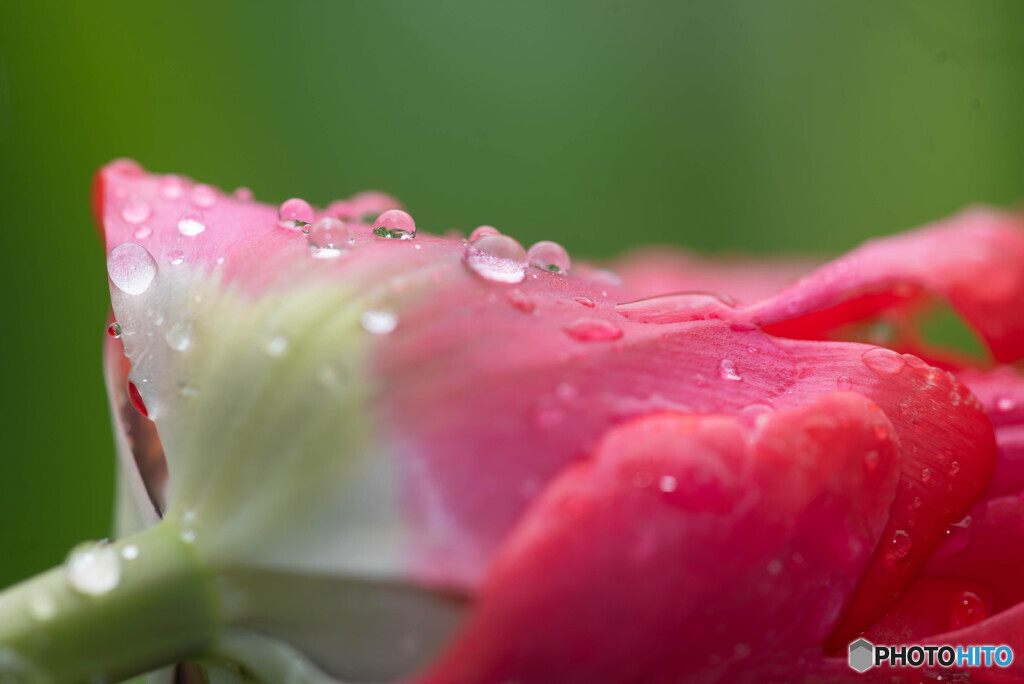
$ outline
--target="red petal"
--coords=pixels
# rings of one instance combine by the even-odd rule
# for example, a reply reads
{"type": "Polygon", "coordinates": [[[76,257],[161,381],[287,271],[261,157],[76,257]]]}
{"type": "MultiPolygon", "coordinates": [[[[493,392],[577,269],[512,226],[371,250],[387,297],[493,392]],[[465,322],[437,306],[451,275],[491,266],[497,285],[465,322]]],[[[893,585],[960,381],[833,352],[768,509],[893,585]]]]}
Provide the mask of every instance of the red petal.
{"type": "Polygon", "coordinates": [[[988,411],[996,431],[996,440],[998,448],[998,462],[987,495],[991,497],[1024,491],[1024,373],[1014,367],[1005,366],[988,373],[974,370],[965,370],[957,373],[958,377],[969,386],[988,411]]]}
{"type": "Polygon", "coordinates": [[[749,435],[738,420],[723,417],[664,414],[638,419],[608,433],[591,461],[570,467],[555,480],[531,508],[502,549],[460,639],[423,681],[451,684],[487,682],[677,682],[689,677],[729,679],[731,673],[788,672],[796,655],[819,654],[820,643],[858,579],[881,532],[897,480],[896,448],[884,415],[857,394],[837,393],[807,408],[768,416],[749,435]]]}
{"type": "Polygon", "coordinates": [[[821,330],[840,322],[850,322],[893,305],[894,301],[920,300],[925,289],[945,298],[983,335],[996,359],[1007,362],[1024,356],[1024,318],[1020,314],[1024,293],[1024,222],[1020,215],[973,208],[941,223],[898,236],[871,241],[843,257],[824,266],[790,288],[749,309],[754,321],[762,325],[773,325],[776,333],[787,336],[813,337],[812,330],[821,330]]]}

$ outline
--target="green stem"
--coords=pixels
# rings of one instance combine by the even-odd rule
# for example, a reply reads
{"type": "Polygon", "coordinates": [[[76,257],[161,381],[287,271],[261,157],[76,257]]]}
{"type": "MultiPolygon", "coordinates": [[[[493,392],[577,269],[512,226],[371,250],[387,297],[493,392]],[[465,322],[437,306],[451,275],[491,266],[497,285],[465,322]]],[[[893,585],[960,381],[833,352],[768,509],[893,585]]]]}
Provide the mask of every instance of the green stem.
{"type": "Polygon", "coordinates": [[[173,526],[165,521],[104,548],[115,553],[121,576],[114,587],[96,594],[81,589],[103,589],[111,573],[83,577],[62,566],[48,571],[0,592],[0,681],[49,682],[60,684],[66,682],[119,681],[179,661],[200,657],[207,652],[217,633],[218,619],[215,598],[209,575],[197,559],[193,548],[181,540],[173,526]]]}

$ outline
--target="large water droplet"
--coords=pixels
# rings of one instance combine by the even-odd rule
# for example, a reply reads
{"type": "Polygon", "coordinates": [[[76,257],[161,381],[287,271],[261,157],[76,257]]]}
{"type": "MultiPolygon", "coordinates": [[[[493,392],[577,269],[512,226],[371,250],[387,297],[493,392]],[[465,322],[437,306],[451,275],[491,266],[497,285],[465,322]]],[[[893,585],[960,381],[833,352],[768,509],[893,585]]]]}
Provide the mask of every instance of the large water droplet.
{"type": "Polygon", "coordinates": [[[469,237],[469,242],[474,242],[479,239],[488,235],[500,235],[500,231],[492,226],[484,225],[476,228],[472,231],[469,237]]]}
{"type": "Polygon", "coordinates": [[[415,237],[416,233],[415,223],[411,215],[401,210],[393,209],[379,215],[373,224],[373,233],[379,237],[394,239],[410,239],[415,237]]]}
{"type": "Polygon", "coordinates": [[[282,203],[279,208],[279,219],[278,224],[280,227],[292,230],[301,230],[312,223],[314,219],[314,213],[312,207],[305,200],[298,198],[291,198],[282,203]]]}
{"type": "Polygon", "coordinates": [[[862,356],[862,362],[871,370],[878,374],[885,375],[894,375],[900,373],[906,365],[906,362],[902,355],[888,349],[880,348],[876,348],[866,351],[862,356]]]}
{"type": "Polygon", "coordinates": [[[310,252],[315,258],[326,259],[338,257],[347,245],[350,236],[350,232],[346,226],[341,220],[331,217],[325,217],[316,221],[310,230],[308,237],[310,252]]]}
{"type": "Polygon", "coordinates": [[[610,341],[619,339],[624,335],[621,328],[606,320],[598,318],[584,317],[571,322],[563,326],[563,330],[572,338],[582,341],[610,341]]]}
{"type": "Polygon", "coordinates": [[[961,591],[953,594],[951,598],[949,626],[949,630],[956,630],[976,624],[987,618],[988,612],[986,604],[979,595],[971,591],[961,591]]]}
{"type": "Polygon", "coordinates": [[[204,215],[199,210],[186,210],[179,219],[178,224],[178,229],[181,234],[185,236],[194,236],[203,232],[207,228],[204,215]]]}
{"type": "Polygon", "coordinates": [[[477,275],[489,281],[509,283],[518,283],[524,280],[527,257],[526,251],[518,241],[506,235],[485,235],[467,246],[465,254],[465,263],[477,275]]]}
{"type": "Polygon", "coordinates": [[[567,273],[571,265],[569,254],[560,244],[550,241],[540,241],[531,246],[527,253],[530,265],[545,270],[561,274],[567,273]]]}
{"type": "Polygon", "coordinates": [[[618,304],[614,308],[615,312],[635,322],[654,324],[662,324],[729,317],[735,305],[734,301],[724,295],[704,292],[688,292],[671,294],[618,304]]]}
{"type": "Polygon", "coordinates": [[[119,290],[131,295],[139,295],[146,291],[155,277],[157,268],[155,261],[145,248],[135,243],[122,243],[114,248],[108,256],[107,261],[108,273],[112,282],[119,290]]]}
{"type": "Polygon", "coordinates": [[[121,561],[114,549],[104,542],[86,542],[75,547],[70,553],[65,563],[69,584],[80,593],[91,595],[102,595],[117,587],[121,579],[121,561]]]}
{"type": "Polygon", "coordinates": [[[837,388],[840,390],[851,390],[853,385],[851,378],[848,376],[844,375],[837,378],[837,388]]]}
{"type": "Polygon", "coordinates": [[[738,381],[743,380],[737,369],[735,363],[729,359],[723,359],[719,365],[719,375],[723,380],[738,381]]]}
{"type": "Polygon", "coordinates": [[[213,206],[217,200],[217,191],[212,186],[205,184],[198,184],[192,190],[191,197],[193,204],[201,208],[208,208],[213,206]]]}
{"type": "Polygon", "coordinates": [[[396,328],[398,323],[398,317],[394,312],[381,310],[365,310],[360,317],[360,323],[365,330],[371,333],[381,335],[392,333],[396,328]]]}
{"type": "Polygon", "coordinates": [[[146,201],[139,199],[130,199],[123,207],[121,211],[121,216],[124,221],[131,224],[140,224],[149,219],[152,214],[152,208],[146,201]]]}

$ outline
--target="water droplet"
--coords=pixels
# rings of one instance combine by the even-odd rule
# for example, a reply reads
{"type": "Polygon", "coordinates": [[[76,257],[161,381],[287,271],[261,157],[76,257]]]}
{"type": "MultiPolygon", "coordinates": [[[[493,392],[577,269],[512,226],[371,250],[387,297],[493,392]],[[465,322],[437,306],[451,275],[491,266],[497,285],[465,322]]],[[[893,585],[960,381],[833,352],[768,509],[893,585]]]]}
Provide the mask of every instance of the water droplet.
{"type": "Polygon", "coordinates": [[[738,381],[742,380],[741,376],[738,372],[734,362],[729,359],[723,359],[719,365],[719,375],[723,380],[738,381]]]}
{"type": "Polygon", "coordinates": [[[837,388],[844,391],[851,390],[853,385],[851,378],[844,375],[837,378],[837,388]]]}
{"type": "Polygon", "coordinates": [[[267,354],[273,357],[280,357],[287,350],[288,344],[288,339],[281,335],[275,335],[266,342],[265,349],[267,354]]]}
{"type": "Polygon", "coordinates": [[[500,235],[500,231],[492,226],[483,225],[478,227],[473,230],[468,238],[471,243],[483,237],[489,235],[500,235]]]}
{"type": "Polygon", "coordinates": [[[390,311],[376,310],[365,310],[360,317],[360,321],[363,328],[370,333],[381,335],[392,333],[396,328],[398,323],[398,318],[396,314],[390,311]]]}
{"type": "Polygon", "coordinates": [[[191,327],[186,321],[178,321],[171,324],[166,331],[164,336],[166,342],[171,349],[181,352],[187,351],[191,345],[191,327]]]}
{"type": "Polygon", "coordinates": [[[571,265],[569,254],[560,244],[550,241],[540,241],[531,246],[527,253],[530,265],[540,269],[560,274],[567,273],[571,265]]]}
{"type": "Polygon", "coordinates": [[[179,265],[184,262],[184,251],[179,248],[175,248],[170,251],[167,256],[168,260],[171,265],[179,265]]]}
{"type": "Polygon", "coordinates": [[[196,539],[196,535],[194,531],[190,529],[185,529],[180,533],[180,537],[182,541],[188,544],[194,543],[196,539]]]}
{"type": "Polygon", "coordinates": [[[783,565],[780,559],[775,558],[770,561],[767,566],[767,571],[769,575],[775,576],[779,574],[782,570],[783,565]]]}
{"type": "Polygon", "coordinates": [[[183,196],[186,188],[185,180],[181,177],[176,175],[166,175],[161,180],[161,190],[165,198],[170,199],[178,199],[183,196]]]}
{"type": "Polygon", "coordinates": [[[878,374],[885,375],[894,375],[900,373],[906,365],[905,359],[899,354],[888,349],[880,348],[876,348],[866,351],[862,356],[862,362],[871,370],[878,374]]]}
{"type": "Polygon", "coordinates": [[[527,255],[521,244],[511,237],[503,235],[487,235],[466,246],[465,263],[475,273],[486,280],[507,283],[519,283],[524,279],[527,255]]]}
{"type": "Polygon", "coordinates": [[[139,557],[139,550],[137,546],[133,544],[130,544],[123,547],[121,553],[122,558],[126,560],[133,560],[139,557]]]}
{"type": "Polygon", "coordinates": [[[185,236],[194,236],[203,232],[206,228],[205,217],[199,210],[190,209],[185,211],[180,217],[177,225],[180,233],[185,236]]]}
{"type": "Polygon", "coordinates": [[[65,565],[69,582],[74,589],[80,593],[91,595],[102,595],[117,587],[121,579],[121,563],[118,554],[105,542],[86,542],[75,547],[68,556],[65,565]]]}
{"type": "Polygon", "coordinates": [[[632,321],[650,324],[662,324],[731,317],[736,302],[725,296],[716,293],[696,292],[671,294],[618,304],[613,308],[617,313],[632,321]]]}
{"type": "Polygon", "coordinates": [[[137,239],[145,239],[149,237],[152,233],[151,227],[146,226],[142,226],[134,232],[134,237],[137,239]]]}
{"type": "Polygon", "coordinates": [[[959,472],[961,467],[958,461],[952,461],[950,465],[949,471],[950,475],[955,475],[959,472]]]}
{"type": "Polygon", "coordinates": [[[123,207],[121,211],[121,217],[125,222],[136,225],[140,224],[149,219],[152,214],[152,208],[146,201],[139,199],[130,199],[123,207]]]}
{"type": "MultiPolygon", "coordinates": [[[[45,622],[54,618],[58,612],[58,606],[53,596],[47,591],[40,589],[31,594],[28,601],[28,609],[31,616],[35,619],[41,622],[45,622]]],[[[0,676],[5,672],[0,664],[0,676]]],[[[4,680],[0,679],[0,683],[4,680]]]]}
{"type": "Polygon", "coordinates": [[[282,203],[279,208],[279,219],[278,224],[280,227],[292,230],[301,230],[312,223],[314,219],[314,213],[312,208],[305,200],[298,198],[291,198],[282,203]]]}
{"type": "Polygon", "coordinates": [[[192,190],[191,197],[193,204],[201,208],[208,208],[213,206],[217,200],[217,191],[212,186],[205,184],[198,184],[192,190]]]}
{"type": "Polygon", "coordinates": [[[919,509],[922,505],[922,499],[918,496],[913,497],[912,506],[915,509],[919,509]]]}
{"type": "Polygon", "coordinates": [[[157,268],[155,261],[145,248],[135,243],[122,243],[114,248],[108,256],[107,261],[108,273],[113,284],[120,290],[130,295],[139,295],[146,291],[155,277],[157,268]]]}
{"type": "Polygon", "coordinates": [[[891,560],[895,561],[905,558],[909,552],[912,546],[912,537],[904,530],[896,530],[893,535],[891,542],[886,555],[891,560]]]}
{"type": "Polygon", "coordinates": [[[416,227],[413,218],[406,212],[396,209],[391,209],[379,215],[373,224],[373,233],[379,237],[394,239],[410,239],[416,236],[416,227]]]}
{"type": "Polygon", "coordinates": [[[954,594],[951,598],[949,629],[955,630],[976,624],[987,618],[988,613],[987,606],[977,593],[970,591],[962,591],[954,594]]]}
{"type": "Polygon", "coordinates": [[[325,217],[316,221],[310,230],[308,237],[310,252],[316,258],[325,259],[338,257],[346,246],[350,237],[350,232],[345,224],[341,220],[331,217],[325,217]]]}
{"type": "Polygon", "coordinates": [[[1013,410],[1015,406],[1015,402],[1013,398],[1008,397],[1004,397],[997,400],[997,406],[998,410],[1006,412],[1013,410]]]}
{"type": "Polygon", "coordinates": [[[923,483],[927,483],[931,478],[931,472],[929,468],[923,468],[921,472],[921,479],[923,483]]]}
{"type": "Polygon", "coordinates": [[[571,322],[563,326],[563,331],[573,338],[582,341],[608,341],[620,339],[623,335],[622,329],[607,320],[589,317],[584,317],[571,322]]]}
{"type": "Polygon", "coordinates": [[[120,325],[115,321],[107,326],[107,332],[110,337],[115,339],[120,338],[122,334],[122,330],[120,325]]]}
{"type": "Polygon", "coordinates": [[[536,305],[530,297],[519,289],[515,288],[506,292],[506,298],[512,306],[521,311],[528,314],[535,311],[536,305]]]}
{"type": "Polygon", "coordinates": [[[247,187],[241,186],[234,191],[234,197],[240,201],[247,202],[252,201],[254,197],[253,191],[247,187]]]}
{"type": "Polygon", "coordinates": [[[659,488],[662,492],[669,493],[676,491],[678,484],[677,479],[673,476],[665,475],[660,478],[659,483],[659,488]]]}
{"type": "Polygon", "coordinates": [[[128,381],[128,393],[130,402],[136,410],[144,416],[148,416],[148,410],[134,382],[128,381]]]}

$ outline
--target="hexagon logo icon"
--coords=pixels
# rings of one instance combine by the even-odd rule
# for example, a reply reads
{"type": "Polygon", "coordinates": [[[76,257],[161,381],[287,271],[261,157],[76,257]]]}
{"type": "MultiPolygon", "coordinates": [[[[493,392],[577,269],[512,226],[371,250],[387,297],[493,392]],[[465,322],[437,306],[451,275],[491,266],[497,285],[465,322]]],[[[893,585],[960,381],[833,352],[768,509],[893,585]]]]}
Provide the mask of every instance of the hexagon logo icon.
{"type": "Polygon", "coordinates": [[[873,644],[862,638],[861,638],[849,645],[849,666],[858,672],[862,673],[869,669],[873,666],[873,656],[874,648],[873,644]]]}

